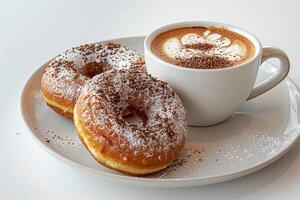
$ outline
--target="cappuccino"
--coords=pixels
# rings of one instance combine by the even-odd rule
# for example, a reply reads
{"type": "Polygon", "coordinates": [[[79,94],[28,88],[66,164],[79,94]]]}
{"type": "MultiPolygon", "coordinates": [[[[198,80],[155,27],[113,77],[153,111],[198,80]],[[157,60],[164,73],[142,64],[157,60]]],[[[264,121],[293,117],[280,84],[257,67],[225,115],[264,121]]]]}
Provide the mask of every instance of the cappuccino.
{"type": "Polygon", "coordinates": [[[212,27],[195,26],[193,27],[186,27],[173,29],[162,33],[155,37],[151,44],[151,51],[161,59],[172,64],[182,67],[202,69],[213,69],[231,67],[245,62],[251,58],[255,53],[255,47],[249,39],[242,35],[222,27],[218,27],[210,26],[212,27]]]}

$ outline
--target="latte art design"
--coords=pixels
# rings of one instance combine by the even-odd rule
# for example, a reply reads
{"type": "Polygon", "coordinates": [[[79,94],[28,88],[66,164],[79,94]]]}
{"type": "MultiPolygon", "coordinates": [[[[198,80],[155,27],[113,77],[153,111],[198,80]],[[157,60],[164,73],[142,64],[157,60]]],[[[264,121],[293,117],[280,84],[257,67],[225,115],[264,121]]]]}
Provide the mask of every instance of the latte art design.
{"type": "Polygon", "coordinates": [[[240,64],[250,59],[255,54],[255,48],[249,39],[238,33],[232,31],[224,27],[212,27],[195,26],[191,27],[183,27],[169,30],[160,34],[155,37],[151,44],[151,49],[153,53],[163,60],[180,67],[200,69],[210,69],[225,68],[240,64]]]}
{"type": "Polygon", "coordinates": [[[216,33],[211,33],[211,30],[207,30],[201,35],[194,33],[188,33],[184,35],[180,38],[176,37],[168,38],[163,45],[163,50],[166,55],[174,60],[176,58],[187,59],[201,55],[210,56],[219,56],[234,62],[242,60],[245,56],[247,48],[245,44],[241,41],[237,39],[233,41],[226,37],[224,37],[220,34],[216,33]]]}

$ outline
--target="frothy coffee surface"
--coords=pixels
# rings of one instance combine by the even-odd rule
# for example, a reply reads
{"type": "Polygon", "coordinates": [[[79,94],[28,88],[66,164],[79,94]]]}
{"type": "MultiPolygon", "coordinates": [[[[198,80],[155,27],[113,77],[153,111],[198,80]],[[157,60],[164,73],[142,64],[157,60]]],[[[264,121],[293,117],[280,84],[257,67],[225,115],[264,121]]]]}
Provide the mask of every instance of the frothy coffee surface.
{"type": "Polygon", "coordinates": [[[152,41],[151,48],[152,52],[159,57],[167,62],[183,67],[205,69],[226,68],[245,62],[253,56],[255,52],[254,46],[249,39],[239,34],[225,28],[196,26],[194,27],[187,27],[175,29],[160,34],[152,41]]]}

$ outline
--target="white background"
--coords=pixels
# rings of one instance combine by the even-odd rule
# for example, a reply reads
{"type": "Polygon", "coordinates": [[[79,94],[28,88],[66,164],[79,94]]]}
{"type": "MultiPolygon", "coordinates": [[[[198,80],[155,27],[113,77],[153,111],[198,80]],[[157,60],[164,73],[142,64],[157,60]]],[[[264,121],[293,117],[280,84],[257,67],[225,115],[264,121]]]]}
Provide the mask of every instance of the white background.
{"type": "Polygon", "coordinates": [[[20,115],[19,104],[21,90],[26,80],[34,70],[50,58],[75,45],[98,41],[104,39],[127,36],[144,35],[148,33],[153,29],[164,24],[184,20],[211,20],[234,24],[242,27],[257,35],[264,45],[272,45],[284,49],[290,57],[291,63],[290,77],[300,86],[300,25],[300,10],[298,1],[256,0],[242,1],[238,0],[214,1],[216,0],[146,1],[139,0],[133,1],[39,1],[0,1],[0,135],[0,199],[124,199],[224,199],[297,199],[300,194],[300,144],[296,145],[292,150],[281,159],[270,166],[252,175],[229,182],[201,187],[181,189],[156,189],[133,187],[95,177],[65,165],[42,150],[28,135],[20,115]]]}

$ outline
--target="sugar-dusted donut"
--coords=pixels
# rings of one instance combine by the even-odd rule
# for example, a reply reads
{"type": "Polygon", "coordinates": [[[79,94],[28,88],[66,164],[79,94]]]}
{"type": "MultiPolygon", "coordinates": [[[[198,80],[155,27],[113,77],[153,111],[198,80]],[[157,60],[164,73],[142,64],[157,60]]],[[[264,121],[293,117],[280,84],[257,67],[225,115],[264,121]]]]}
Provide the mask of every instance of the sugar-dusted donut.
{"type": "Polygon", "coordinates": [[[87,148],[92,156],[100,163],[110,168],[129,174],[142,175],[152,173],[166,168],[177,156],[183,147],[185,142],[187,131],[186,111],[179,97],[166,83],[156,79],[145,73],[135,71],[121,70],[111,70],[100,75],[96,76],[85,85],[79,97],[74,110],[74,122],[78,133],[83,143],[87,148]],[[134,114],[140,118],[143,123],[139,125],[127,121],[123,116],[129,113],[134,114]]]}
{"type": "Polygon", "coordinates": [[[145,71],[145,68],[143,58],[133,50],[125,48],[119,44],[109,42],[105,44],[88,44],[72,48],[64,52],[49,63],[41,79],[41,93],[49,107],[50,107],[58,113],[72,119],[74,106],[84,84],[87,81],[96,75],[113,68],[118,69],[131,69],[145,71]]]}

